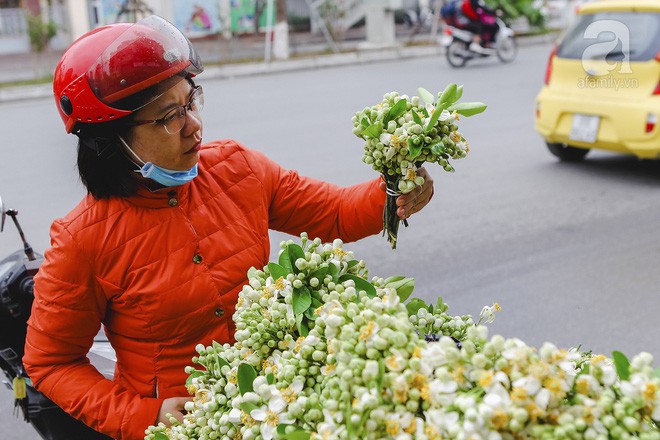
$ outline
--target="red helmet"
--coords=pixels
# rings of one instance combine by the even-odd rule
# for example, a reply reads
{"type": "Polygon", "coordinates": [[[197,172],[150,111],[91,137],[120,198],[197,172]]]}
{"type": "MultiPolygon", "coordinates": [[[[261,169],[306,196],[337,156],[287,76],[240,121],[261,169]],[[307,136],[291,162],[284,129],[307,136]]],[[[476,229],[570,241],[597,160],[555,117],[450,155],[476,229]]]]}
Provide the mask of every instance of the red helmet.
{"type": "Polygon", "coordinates": [[[57,106],[68,133],[72,132],[76,123],[97,123],[110,121],[130,114],[155,99],[186,76],[193,76],[203,71],[201,60],[189,40],[173,25],[160,17],[153,15],[135,23],[117,23],[92,30],[78,39],[66,50],[55,70],[53,88],[57,106]],[[140,92],[146,92],[139,100],[130,99],[140,92]]]}

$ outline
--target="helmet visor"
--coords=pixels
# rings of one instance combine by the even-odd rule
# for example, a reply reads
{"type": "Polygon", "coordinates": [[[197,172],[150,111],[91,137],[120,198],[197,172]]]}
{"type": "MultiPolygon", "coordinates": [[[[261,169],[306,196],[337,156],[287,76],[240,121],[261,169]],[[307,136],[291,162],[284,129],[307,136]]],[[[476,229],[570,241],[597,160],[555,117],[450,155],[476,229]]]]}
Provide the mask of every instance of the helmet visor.
{"type": "Polygon", "coordinates": [[[200,58],[190,42],[175,26],[160,17],[152,15],[132,25],[110,44],[88,70],[86,77],[93,92],[99,100],[112,107],[124,110],[136,110],[152,101],[188,75],[193,76],[202,72],[203,68],[200,58]]]}

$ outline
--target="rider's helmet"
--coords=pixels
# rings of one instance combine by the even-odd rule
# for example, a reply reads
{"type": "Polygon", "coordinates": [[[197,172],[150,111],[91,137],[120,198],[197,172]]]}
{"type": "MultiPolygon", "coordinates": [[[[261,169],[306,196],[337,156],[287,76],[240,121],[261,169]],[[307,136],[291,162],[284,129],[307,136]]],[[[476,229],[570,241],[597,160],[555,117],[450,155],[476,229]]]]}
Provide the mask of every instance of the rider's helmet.
{"type": "Polygon", "coordinates": [[[77,123],[93,124],[111,121],[129,115],[160,96],[179,81],[202,72],[203,68],[200,58],[190,42],[175,26],[160,17],[153,15],[134,23],[116,23],[93,30],[76,40],[64,53],[54,73],[53,90],[58,110],[68,133],[74,132],[77,123]]]}

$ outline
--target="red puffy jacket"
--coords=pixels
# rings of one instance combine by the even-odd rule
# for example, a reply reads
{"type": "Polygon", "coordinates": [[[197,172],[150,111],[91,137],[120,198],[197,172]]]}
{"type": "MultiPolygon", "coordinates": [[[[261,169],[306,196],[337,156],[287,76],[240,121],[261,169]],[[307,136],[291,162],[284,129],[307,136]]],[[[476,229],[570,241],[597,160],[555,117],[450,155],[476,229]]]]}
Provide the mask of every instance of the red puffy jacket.
{"type": "Polygon", "coordinates": [[[133,197],[96,200],[88,195],[69,215],[54,222],[51,231],[51,246],[35,280],[35,299],[28,329],[24,363],[34,386],[66,411],[97,430],[117,439],[143,439],[146,427],[155,423],[163,398],[186,395],[184,366],[190,365],[196,343],[231,342],[235,330],[232,317],[239,290],[247,282],[246,272],[251,266],[262,267],[269,261],[269,228],[294,234],[306,231],[311,236],[329,240],[340,237],[349,242],[381,231],[384,196],[376,180],[344,189],[285,170],[261,154],[229,141],[220,141],[203,146],[197,178],[183,186],[151,192],[144,188],[133,197]],[[103,377],[85,358],[102,323],[118,357],[113,382],[103,377]]]}

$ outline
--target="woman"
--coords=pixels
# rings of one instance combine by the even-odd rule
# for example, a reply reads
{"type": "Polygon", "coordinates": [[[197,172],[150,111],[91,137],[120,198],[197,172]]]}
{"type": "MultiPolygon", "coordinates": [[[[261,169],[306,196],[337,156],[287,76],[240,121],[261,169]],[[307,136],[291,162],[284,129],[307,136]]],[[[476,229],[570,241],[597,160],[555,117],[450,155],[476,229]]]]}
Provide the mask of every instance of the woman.
{"type": "MultiPolygon", "coordinates": [[[[24,362],[34,386],[75,417],[100,432],[119,439],[142,439],[146,426],[167,421],[167,412],[181,418],[186,395],[184,367],[190,363],[196,343],[231,342],[235,328],[231,317],[248,268],[265,266],[269,258],[268,228],[298,234],[304,231],[327,240],[340,237],[349,242],[381,231],[385,194],[382,182],[375,180],[343,189],[285,170],[259,153],[227,139],[202,145],[203,90],[192,78],[203,70],[193,46],[173,25],[153,15],[135,24],[115,24],[95,30],[78,39],[62,57],[54,78],[54,95],[67,131],[78,135],[78,169],[89,194],[63,219],[55,221],[50,232],[52,245],[35,280],[35,300],[29,324],[24,362]],[[113,382],[104,378],[85,357],[102,323],[118,358],[113,382]]],[[[400,218],[405,218],[425,206],[432,196],[432,179],[423,171],[427,184],[398,200],[400,218]]]]}

